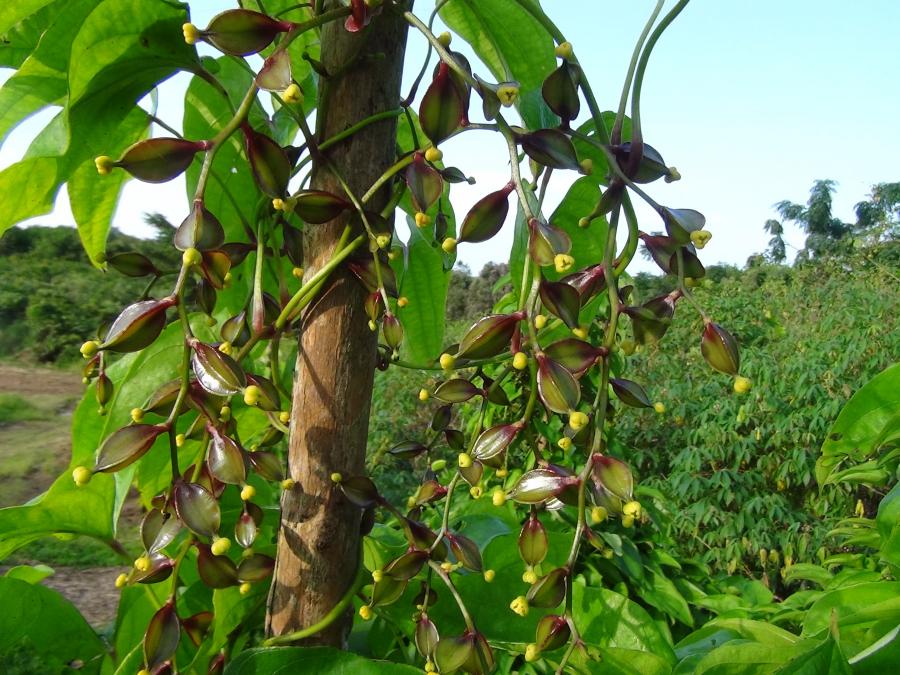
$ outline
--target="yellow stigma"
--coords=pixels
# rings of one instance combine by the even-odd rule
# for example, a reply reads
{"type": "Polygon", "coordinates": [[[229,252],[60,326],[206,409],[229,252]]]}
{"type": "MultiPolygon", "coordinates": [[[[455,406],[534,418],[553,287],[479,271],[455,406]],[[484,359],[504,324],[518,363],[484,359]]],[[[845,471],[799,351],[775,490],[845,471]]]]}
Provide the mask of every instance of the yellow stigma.
{"type": "Polygon", "coordinates": [[[284,200],[280,198],[273,198],[272,203],[273,209],[277,211],[284,211],[286,207],[284,200]]]}
{"type": "Polygon", "coordinates": [[[133,564],[135,569],[141,572],[145,572],[149,570],[151,565],[151,561],[149,557],[145,554],[136,559],[133,564]]]}
{"type": "Polygon", "coordinates": [[[667,183],[675,182],[681,180],[682,176],[676,167],[672,166],[668,167],[669,173],[664,177],[664,181],[667,183]]]}
{"type": "Polygon", "coordinates": [[[573,329],[572,330],[573,335],[583,340],[587,339],[588,335],[588,328],[584,326],[580,326],[573,329]]]}
{"type": "Polygon", "coordinates": [[[418,399],[423,402],[427,401],[430,397],[430,394],[427,389],[423,388],[419,391],[418,395],[418,399]]]}
{"type": "Polygon", "coordinates": [[[444,31],[437,38],[438,42],[446,49],[451,43],[452,39],[452,35],[448,32],[444,31]]]}
{"type": "Polygon", "coordinates": [[[449,254],[453,253],[456,249],[457,244],[457,240],[453,238],[449,238],[444,239],[441,245],[443,251],[449,254]]]}
{"type": "Polygon", "coordinates": [[[285,478],[287,479],[282,480],[280,485],[283,490],[289,490],[293,488],[295,484],[294,480],[290,478],[285,478]]]}
{"type": "Polygon", "coordinates": [[[524,370],[528,365],[528,359],[527,355],[523,352],[519,351],[514,355],[513,360],[513,367],[518,370],[524,370]]]}
{"type": "Polygon", "coordinates": [[[691,232],[690,237],[691,241],[697,249],[703,249],[713,236],[709,231],[703,230],[698,230],[691,232]]]}
{"type": "Polygon", "coordinates": [[[231,545],[230,539],[223,537],[219,537],[214,540],[211,546],[211,552],[216,556],[224,555],[229,549],[231,545]]]}
{"type": "Polygon", "coordinates": [[[403,296],[400,296],[397,301],[397,304],[398,308],[403,308],[407,306],[409,302],[407,297],[403,296]]]}
{"type": "Polygon", "coordinates": [[[182,260],[184,267],[191,267],[200,264],[202,261],[202,254],[195,248],[188,248],[183,253],[182,260]]]}
{"type": "Polygon", "coordinates": [[[623,506],[623,513],[627,516],[629,515],[635,517],[635,518],[640,517],[642,508],[640,502],[634,500],[626,502],[623,506]]]}
{"type": "Polygon", "coordinates": [[[585,175],[592,175],[594,167],[592,159],[586,158],[580,161],[579,165],[581,173],[585,175]]]}
{"type": "Polygon", "coordinates": [[[540,648],[535,643],[531,643],[526,646],[524,655],[526,662],[534,662],[540,658],[540,648]]]}
{"type": "Polygon", "coordinates": [[[471,496],[476,500],[480,498],[483,494],[483,489],[479,486],[472,486],[469,491],[471,496]]]}
{"type": "Polygon", "coordinates": [[[193,23],[183,23],[182,29],[185,42],[190,45],[194,45],[201,37],[201,32],[193,23]]]}
{"type": "Polygon", "coordinates": [[[436,672],[436,666],[429,658],[424,665],[424,673],[432,673],[436,672]]]}
{"type": "Polygon", "coordinates": [[[372,578],[375,583],[377,583],[381,582],[384,576],[383,571],[379,569],[372,571],[372,578]]]}
{"type": "Polygon", "coordinates": [[[442,151],[435,147],[429,147],[425,152],[424,156],[426,160],[433,163],[441,160],[443,156],[442,151]]]}
{"type": "Polygon", "coordinates": [[[247,595],[251,591],[252,587],[249,582],[243,582],[239,587],[239,593],[242,595],[247,595]]]}
{"type": "Polygon", "coordinates": [[[133,422],[137,423],[141,422],[144,416],[144,411],[140,408],[133,408],[130,412],[130,416],[133,422]]]}
{"type": "Polygon", "coordinates": [[[454,367],[456,359],[452,354],[445,353],[440,356],[439,362],[442,369],[446,371],[452,370],[454,367]]]}
{"type": "Polygon", "coordinates": [[[231,419],[231,408],[227,405],[223,405],[220,409],[219,413],[220,421],[226,422],[231,419]]]}
{"type": "Polygon", "coordinates": [[[278,417],[279,421],[283,424],[287,424],[290,422],[291,416],[290,411],[280,411],[278,417]]]}
{"type": "Polygon", "coordinates": [[[368,322],[368,327],[370,331],[375,332],[377,329],[377,325],[375,321],[371,319],[368,322]]]}
{"type": "Polygon", "coordinates": [[[73,471],[72,476],[74,481],[77,486],[83,486],[89,483],[92,477],[93,473],[91,470],[83,466],[78,466],[73,471]]]}
{"type": "Polygon", "coordinates": [[[385,249],[390,245],[391,241],[391,235],[387,234],[381,234],[376,236],[375,241],[376,244],[379,249],[385,249]]]}
{"type": "Polygon", "coordinates": [[[126,574],[122,573],[122,574],[118,575],[114,582],[115,588],[120,589],[124,587],[127,583],[128,577],[126,574]]]}
{"type": "Polygon", "coordinates": [[[292,270],[292,276],[297,279],[301,279],[302,280],[304,273],[304,269],[301,267],[294,267],[292,270]]]}
{"type": "Polygon", "coordinates": [[[261,392],[258,386],[254,385],[251,385],[244,388],[243,399],[246,405],[250,406],[254,406],[258,404],[261,392]]]}
{"type": "Polygon", "coordinates": [[[342,482],[343,478],[341,473],[337,472],[333,472],[330,476],[330,480],[334,483],[338,484],[342,482]]]}
{"type": "Polygon", "coordinates": [[[497,469],[495,476],[499,478],[504,478],[508,475],[508,471],[505,467],[501,467],[503,468],[497,469]]]}
{"type": "Polygon", "coordinates": [[[537,314],[534,319],[534,325],[537,330],[543,329],[546,325],[548,320],[546,316],[542,314],[537,314]]]}
{"type": "Polygon", "coordinates": [[[574,431],[578,431],[585,427],[589,420],[588,416],[584,413],[579,411],[572,411],[569,417],[569,425],[574,431]]]}
{"type": "Polygon", "coordinates": [[[100,344],[96,340],[91,340],[83,343],[80,348],[80,352],[84,358],[90,358],[98,352],[100,348],[100,344]]]}
{"type": "Polygon", "coordinates": [[[496,507],[500,507],[504,505],[506,501],[506,495],[503,489],[497,486],[492,493],[492,504],[496,507]]]}
{"type": "Polygon", "coordinates": [[[454,566],[452,563],[444,561],[440,566],[443,571],[449,574],[450,573],[454,570],[454,566]]]}
{"type": "Polygon", "coordinates": [[[572,439],[568,437],[561,437],[557,442],[558,447],[565,451],[569,450],[572,446],[572,439]]]}
{"type": "Polygon", "coordinates": [[[243,501],[248,501],[252,499],[256,494],[256,490],[253,486],[248,484],[243,487],[240,493],[240,496],[243,501]]]}
{"type": "Polygon", "coordinates": [[[483,572],[483,577],[486,583],[491,583],[495,578],[496,574],[493,569],[488,569],[483,572]]]}
{"type": "Polygon", "coordinates": [[[362,605],[359,610],[359,615],[362,620],[367,621],[371,620],[373,617],[373,612],[370,606],[366,605],[362,605]]]}
{"type": "Polygon", "coordinates": [[[177,434],[175,438],[175,443],[177,448],[183,447],[185,443],[186,439],[185,434],[177,434]]]}
{"type": "Polygon", "coordinates": [[[592,524],[598,524],[604,521],[608,516],[608,512],[606,508],[602,506],[596,506],[591,509],[590,515],[592,524]]]}
{"type": "Polygon", "coordinates": [[[742,376],[736,376],[734,382],[733,387],[734,391],[738,394],[743,394],[749,392],[752,387],[752,383],[750,379],[742,376]]]}
{"type": "Polygon", "coordinates": [[[568,60],[573,57],[573,48],[570,42],[566,41],[556,46],[555,51],[555,55],[560,58],[568,60]]]}
{"type": "Polygon", "coordinates": [[[282,93],[282,98],[285,103],[293,104],[294,103],[302,103],[304,96],[302,90],[296,83],[291,83],[282,93]]]}
{"type": "Polygon", "coordinates": [[[661,414],[665,413],[666,409],[666,407],[664,403],[660,402],[655,402],[653,406],[654,409],[656,413],[661,414]]]}
{"type": "Polygon", "coordinates": [[[465,453],[459,453],[458,458],[458,464],[460,468],[467,468],[472,466],[472,458],[469,454],[465,453]]]}
{"type": "Polygon", "coordinates": [[[510,603],[510,609],[520,616],[524,617],[528,615],[529,609],[528,601],[524,595],[520,595],[510,603]]]}
{"type": "Polygon", "coordinates": [[[534,584],[538,580],[538,576],[532,567],[528,567],[522,576],[522,581],[529,584],[534,584]]]}
{"type": "Polygon", "coordinates": [[[583,229],[589,227],[591,223],[591,219],[587,217],[581,217],[578,222],[578,226],[583,229]]]}
{"type": "Polygon", "coordinates": [[[631,515],[623,515],[622,520],[622,525],[626,528],[630,528],[634,526],[635,518],[631,515]]]}
{"type": "Polygon", "coordinates": [[[519,93],[519,87],[517,84],[508,82],[500,85],[497,89],[496,94],[501,103],[504,107],[511,107],[517,100],[519,93]]]}
{"type": "Polygon", "coordinates": [[[115,166],[115,162],[108,156],[102,155],[95,158],[95,166],[99,175],[108,175],[113,167],[115,166]]]}
{"type": "Polygon", "coordinates": [[[432,220],[430,216],[423,212],[417,212],[414,217],[415,221],[417,227],[421,228],[425,227],[430,224],[431,224],[432,220]]]}

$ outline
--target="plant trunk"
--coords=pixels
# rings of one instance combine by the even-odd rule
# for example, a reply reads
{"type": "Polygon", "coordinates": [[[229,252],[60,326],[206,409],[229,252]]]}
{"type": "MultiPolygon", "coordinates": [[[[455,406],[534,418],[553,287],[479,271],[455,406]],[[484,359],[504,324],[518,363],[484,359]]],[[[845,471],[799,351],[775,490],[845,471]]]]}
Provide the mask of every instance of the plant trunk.
{"type": "MultiPolygon", "coordinates": [[[[363,474],[377,344],[364,309],[365,289],[343,265],[335,272],[321,294],[303,314],[295,373],[289,451],[289,474],[297,484],[282,497],[282,517],[273,582],[268,602],[267,631],[272,636],[304,629],[322,619],[345,594],[356,576],[361,545],[359,509],[349,503],[329,477],[335,471],[347,476],[363,474]]],[[[402,17],[385,10],[362,33],[347,33],[341,19],[322,28],[321,61],[328,75],[320,80],[317,139],[325,139],[372,115],[398,107],[407,27],[402,17]]],[[[359,198],[395,159],[396,117],[370,125],[327,151],[326,158],[359,198]]],[[[323,225],[307,226],[304,241],[307,277],[328,262],[348,220],[348,214],[323,225]]],[[[351,609],[308,643],[343,647],[352,621],[351,609]]],[[[311,186],[342,196],[344,191],[327,165],[319,164],[311,186]]],[[[386,204],[387,190],[371,200],[367,206],[376,212],[386,204]]]]}

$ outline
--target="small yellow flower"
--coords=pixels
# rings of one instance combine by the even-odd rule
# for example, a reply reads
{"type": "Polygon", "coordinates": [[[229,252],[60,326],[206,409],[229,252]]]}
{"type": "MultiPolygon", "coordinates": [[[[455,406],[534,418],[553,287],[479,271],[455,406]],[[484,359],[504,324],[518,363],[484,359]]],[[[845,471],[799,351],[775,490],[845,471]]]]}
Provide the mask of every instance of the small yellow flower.
{"type": "Polygon", "coordinates": [[[579,162],[580,172],[585,175],[592,175],[594,166],[591,158],[585,158],[579,162]]]}
{"type": "Polygon", "coordinates": [[[696,230],[690,233],[690,240],[697,249],[703,249],[713,236],[709,231],[703,230],[696,230]]]}
{"type": "Polygon", "coordinates": [[[424,388],[421,388],[418,394],[418,399],[423,402],[427,401],[430,397],[430,394],[428,390],[424,388]]]}
{"type": "Polygon", "coordinates": [[[479,486],[472,486],[469,491],[471,496],[475,499],[479,499],[483,494],[483,489],[479,486]]]}
{"type": "Polygon", "coordinates": [[[446,49],[451,43],[452,39],[452,35],[448,32],[444,31],[437,38],[438,42],[446,49]]]}
{"type": "Polygon", "coordinates": [[[446,371],[452,370],[454,367],[456,359],[453,355],[447,353],[443,353],[440,357],[439,362],[442,369],[446,371]]]}
{"type": "Polygon", "coordinates": [[[257,385],[251,385],[244,388],[243,397],[244,403],[249,406],[256,406],[260,400],[261,391],[257,385]]]}
{"type": "Polygon", "coordinates": [[[448,254],[452,254],[456,249],[457,244],[457,240],[449,237],[444,239],[441,245],[442,250],[448,254]]]}
{"type": "Polygon", "coordinates": [[[519,351],[514,355],[513,362],[513,367],[518,370],[524,370],[528,365],[528,360],[527,355],[523,352],[519,351]]]}
{"type": "Polygon", "coordinates": [[[302,103],[304,98],[302,90],[296,83],[291,83],[282,93],[282,98],[285,103],[293,104],[294,103],[302,103]]]}
{"type": "Polygon", "coordinates": [[[72,475],[74,481],[77,486],[83,486],[88,484],[92,478],[93,472],[85,466],[78,466],[73,470],[72,475]]]}
{"type": "Polygon", "coordinates": [[[535,643],[531,643],[526,646],[525,653],[525,658],[526,662],[534,662],[540,658],[540,648],[535,643]]]}
{"type": "Polygon", "coordinates": [[[580,339],[586,340],[588,336],[588,328],[584,326],[580,326],[572,329],[573,336],[574,335],[580,339]]]}
{"type": "Polygon", "coordinates": [[[141,572],[145,572],[149,570],[151,565],[151,560],[146,554],[141,556],[134,561],[134,568],[141,572]]]}
{"type": "Polygon", "coordinates": [[[436,666],[429,658],[424,665],[424,673],[432,673],[436,672],[436,666]]]}
{"type": "Polygon", "coordinates": [[[454,566],[453,563],[447,562],[446,561],[440,564],[441,568],[444,572],[449,574],[450,573],[454,570],[454,566]]]}
{"type": "Polygon", "coordinates": [[[372,576],[373,582],[377,583],[381,582],[384,577],[383,571],[379,569],[372,571],[372,576]]]}
{"type": "Polygon", "coordinates": [[[128,577],[126,574],[122,573],[122,574],[118,575],[114,582],[115,588],[120,589],[124,587],[127,583],[128,577]]]}
{"type": "Polygon", "coordinates": [[[144,416],[144,412],[142,408],[133,408],[130,412],[130,416],[133,422],[137,423],[141,422],[144,416]]]}
{"type": "Polygon", "coordinates": [[[472,458],[469,454],[465,453],[460,453],[458,456],[458,464],[460,468],[469,468],[472,464],[472,458]]]}
{"type": "Polygon", "coordinates": [[[201,37],[201,32],[193,23],[183,23],[182,29],[185,42],[190,45],[194,45],[201,37]]]}
{"type": "Polygon", "coordinates": [[[660,414],[664,414],[666,411],[666,407],[664,403],[658,401],[654,403],[653,407],[656,413],[660,414]]]}
{"type": "Polygon", "coordinates": [[[113,167],[115,166],[115,162],[108,156],[102,155],[95,158],[95,166],[99,175],[108,175],[113,167]]]}
{"type": "Polygon", "coordinates": [[[528,615],[529,609],[528,601],[525,596],[521,595],[513,600],[510,604],[510,609],[520,616],[524,617],[528,615]]]}
{"type": "Polygon", "coordinates": [[[534,325],[537,330],[543,329],[546,325],[548,320],[546,316],[542,314],[539,314],[534,317],[534,325]]]}
{"type": "Polygon", "coordinates": [[[280,411],[278,417],[279,421],[283,424],[289,424],[291,417],[290,411],[280,411]]]}
{"type": "Polygon", "coordinates": [[[570,270],[574,264],[574,258],[570,255],[561,253],[554,256],[554,264],[555,270],[559,273],[564,273],[570,270]]]}
{"type": "Polygon", "coordinates": [[[578,226],[583,229],[589,227],[591,223],[591,219],[587,217],[581,217],[578,222],[578,226]]]}
{"type": "Polygon", "coordinates": [[[426,160],[433,163],[438,162],[444,157],[442,151],[435,147],[429,147],[425,152],[424,156],[426,160]]]}
{"type": "Polygon", "coordinates": [[[667,184],[681,180],[682,176],[675,166],[671,166],[667,168],[669,172],[664,178],[664,180],[667,184]]]}
{"type": "Polygon", "coordinates": [[[302,280],[304,273],[304,269],[301,267],[294,267],[292,270],[292,276],[299,280],[302,280]]]}
{"type": "Polygon", "coordinates": [[[252,587],[249,582],[243,582],[239,587],[239,593],[242,595],[246,595],[250,592],[252,587]]]}
{"type": "Polygon", "coordinates": [[[230,539],[223,537],[216,537],[211,546],[211,552],[217,556],[224,555],[229,549],[231,545],[230,539]]]}
{"type": "Polygon", "coordinates": [[[182,257],[183,266],[190,267],[200,264],[202,261],[202,254],[195,248],[192,247],[185,250],[182,257]]]}
{"type": "Polygon", "coordinates": [[[291,489],[295,486],[295,482],[292,478],[287,478],[282,480],[280,485],[282,489],[286,491],[291,489]]]}
{"type": "Polygon", "coordinates": [[[508,470],[504,467],[499,468],[501,469],[497,469],[496,474],[495,474],[497,478],[505,478],[508,474],[508,470]]]}
{"type": "Polygon", "coordinates": [[[376,236],[375,242],[379,249],[385,249],[390,245],[391,241],[391,235],[387,234],[381,234],[376,236]]]}
{"type": "Polygon", "coordinates": [[[734,382],[733,387],[734,391],[738,394],[743,394],[749,392],[752,387],[752,383],[750,379],[742,376],[736,376],[734,382]]]}
{"type": "Polygon", "coordinates": [[[183,447],[185,443],[186,439],[185,434],[177,434],[175,438],[175,443],[177,448],[183,447]]]}
{"type": "Polygon", "coordinates": [[[635,518],[640,517],[642,509],[640,502],[634,500],[626,502],[623,506],[623,513],[627,516],[629,515],[635,517],[635,518]]]}
{"type": "Polygon", "coordinates": [[[504,490],[500,487],[496,487],[492,493],[492,503],[495,507],[499,507],[504,505],[506,501],[506,495],[504,490]]]}
{"type": "Polygon", "coordinates": [[[631,515],[623,515],[622,520],[622,525],[626,528],[630,528],[634,526],[635,518],[631,515]]]}
{"type": "Polygon", "coordinates": [[[529,584],[534,584],[538,580],[538,576],[532,567],[528,567],[522,576],[522,581],[529,584]]]}
{"type": "Polygon", "coordinates": [[[504,107],[510,107],[515,104],[519,94],[519,88],[517,84],[507,82],[499,86],[496,92],[497,96],[504,107]]]}
{"type": "Polygon", "coordinates": [[[417,227],[422,228],[426,227],[427,225],[431,224],[432,220],[430,216],[423,212],[417,212],[414,217],[415,221],[417,227]]]}
{"type": "Polygon", "coordinates": [[[602,506],[596,506],[591,509],[591,520],[592,524],[598,524],[604,521],[608,516],[608,512],[606,508],[602,506]]]}
{"type": "Polygon", "coordinates": [[[89,358],[96,354],[100,347],[100,345],[96,340],[91,340],[82,344],[80,348],[80,352],[84,358],[89,358]]]}
{"type": "Polygon", "coordinates": [[[559,44],[555,49],[555,55],[560,58],[568,60],[572,58],[573,54],[573,48],[570,42],[566,41],[559,44]]]}
{"type": "Polygon", "coordinates": [[[282,211],[286,210],[286,204],[284,200],[280,198],[273,198],[272,203],[273,209],[277,211],[282,211]]]}
{"type": "Polygon", "coordinates": [[[231,409],[229,405],[225,405],[220,408],[219,417],[220,421],[225,422],[231,419],[231,409]]]}
{"type": "Polygon", "coordinates": [[[367,605],[362,605],[359,610],[359,615],[362,620],[367,621],[371,620],[373,617],[373,613],[371,607],[367,605]]]}
{"type": "Polygon", "coordinates": [[[570,413],[569,420],[569,425],[574,431],[578,431],[585,427],[589,421],[588,417],[585,413],[578,411],[574,411],[570,413]]]}
{"type": "Polygon", "coordinates": [[[484,571],[483,576],[485,582],[490,583],[495,579],[496,574],[493,569],[488,569],[484,571]]]}
{"type": "Polygon", "coordinates": [[[248,501],[252,499],[256,494],[256,490],[253,486],[248,484],[243,487],[240,493],[240,496],[243,501],[248,501]]]}
{"type": "Polygon", "coordinates": [[[341,473],[337,472],[333,472],[330,476],[330,480],[334,483],[338,484],[342,482],[343,478],[341,473]]]}
{"type": "Polygon", "coordinates": [[[407,297],[403,296],[400,296],[397,300],[397,304],[398,308],[403,308],[407,306],[409,302],[407,297]]]}

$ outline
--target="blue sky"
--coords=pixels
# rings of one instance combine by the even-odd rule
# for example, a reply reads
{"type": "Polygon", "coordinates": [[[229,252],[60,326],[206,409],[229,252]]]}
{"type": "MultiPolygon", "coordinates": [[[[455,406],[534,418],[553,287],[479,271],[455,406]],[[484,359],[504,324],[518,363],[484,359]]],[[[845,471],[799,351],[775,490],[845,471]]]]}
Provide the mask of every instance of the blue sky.
{"type": "MultiPolygon", "coordinates": [[[[659,42],[647,71],[642,107],[645,139],[684,175],[680,183],[650,185],[652,195],[663,204],[702,210],[714,237],[701,256],[708,263],[721,261],[741,265],[751,253],[763,250],[767,239],[761,225],[775,215],[771,205],[783,199],[804,202],[814,179],[831,178],[839,183],[834,207],[838,216],[850,221],[854,204],[865,197],[873,183],[900,180],[896,157],[900,156],[900,94],[895,81],[900,68],[900,47],[895,34],[900,22],[900,2],[888,0],[693,0],[659,42]]],[[[543,0],[543,6],[573,44],[603,108],[615,108],[633,42],[654,4],[653,0],[543,0]]],[[[476,186],[459,192],[455,209],[462,214],[478,197],[506,182],[503,144],[480,133],[464,135],[444,148],[447,161],[458,164],[479,180],[476,186]]],[[[126,232],[142,233],[141,212],[158,209],[177,223],[187,211],[183,183],[153,187],[134,182],[125,190],[125,202],[114,222],[126,232]]],[[[460,247],[460,259],[477,271],[485,261],[506,259],[511,239],[509,226],[496,239],[483,245],[460,247]]],[[[51,114],[44,114],[21,125],[0,149],[0,169],[17,160],[51,114]]],[[[192,2],[194,21],[202,26],[215,13],[233,5],[228,1],[192,2]]],[[[53,214],[35,220],[42,223],[72,222],[63,196],[53,214]]],[[[177,98],[185,85],[177,80],[163,86],[160,99],[177,98]]],[[[161,116],[177,124],[182,110],[177,102],[162,106],[161,116]]],[[[657,218],[646,209],[638,209],[643,230],[658,230],[657,218]]],[[[422,37],[411,32],[409,50],[413,57],[424,52],[422,37]]],[[[558,200],[567,187],[562,180],[552,185],[549,201],[558,200]]],[[[788,244],[802,246],[802,234],[789,228],[788,244]]],[[[424,12],[432,4],[419,0],[417,7],[424,12]]],[[[653,269],[642,259],[636,269],[653,269]]]]}

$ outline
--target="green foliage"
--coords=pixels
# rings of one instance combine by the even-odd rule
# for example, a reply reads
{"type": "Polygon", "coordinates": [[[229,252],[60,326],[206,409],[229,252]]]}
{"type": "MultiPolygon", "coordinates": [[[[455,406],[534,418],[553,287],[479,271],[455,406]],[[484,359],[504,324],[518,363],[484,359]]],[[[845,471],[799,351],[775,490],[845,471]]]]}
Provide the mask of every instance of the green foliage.
{"type": "Polygon", "coordinates": [[[622,455],[637,465],[643,481],[665,493],[678,518],[673,521],[671,535],[684,555],[697,556],[722,568],[768,572],[771,583],[778,584],[777,563],[759,564],[760,549],[774,550],[798,563],[824,560],[820,547],[834,548],[826,535],[839,517],[850,513],[858,497],[873,510],[881,489],[815,486],[817,450],[825,442],[828,428],[851,393],[893,361],[900,347],[893,282],[861,259],[850,262],[825,264],[799,269],[764,266],[698,288],[698,296],[713,316],[731,316],[744,361],[743,372],[753,380],[753,389],[743,397],[735,394],[727,377],[708,378],[697,349],[701,329],[695,321],[675,322],[660,348],[650,348],[631,359],[639,381],[648,385],[651,397],[666,404],[666,415],[623,415],[619,440],[622,455]]]}

